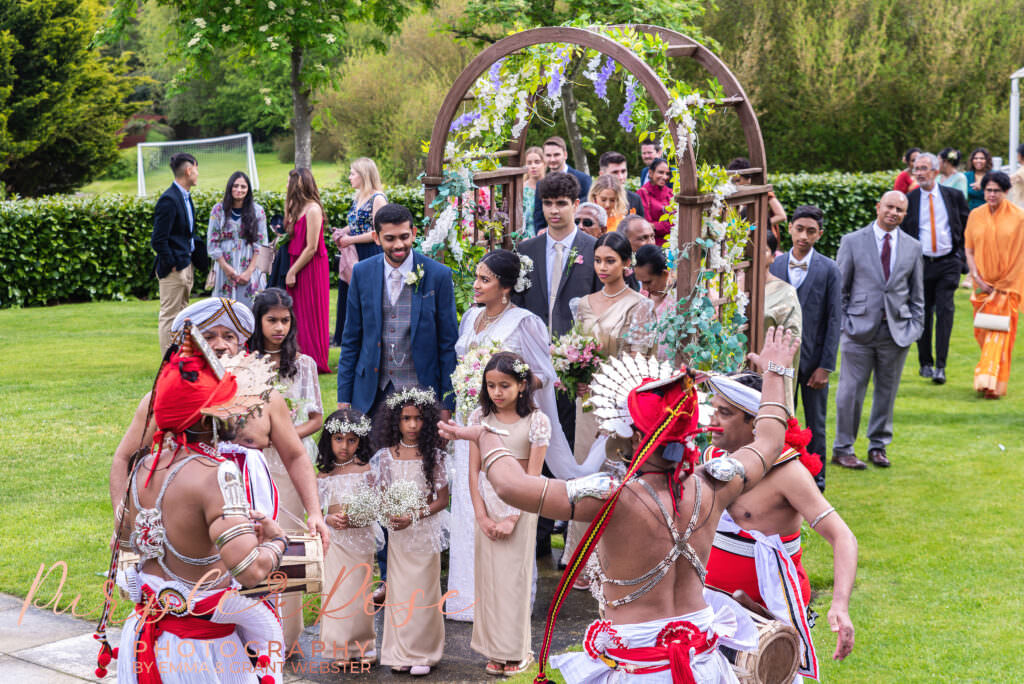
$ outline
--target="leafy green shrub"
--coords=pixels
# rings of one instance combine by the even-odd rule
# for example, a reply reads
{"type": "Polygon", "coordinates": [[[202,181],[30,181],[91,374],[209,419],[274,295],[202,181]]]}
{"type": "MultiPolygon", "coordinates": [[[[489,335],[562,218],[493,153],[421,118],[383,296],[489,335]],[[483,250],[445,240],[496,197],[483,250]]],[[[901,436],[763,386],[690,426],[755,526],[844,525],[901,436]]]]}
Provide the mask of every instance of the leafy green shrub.
{"type": "MultiPolygon", "coordinates": [[[[149,243],[155,198],[142,199],[117,195],[106,195],[98,197],[52,196],[41,199],[0,201],[0,307],[52,304],[56,302],[156,296],[157,282],[152,270],[154,255],[149,243]]],[[[893,172],[871,173],[781,174],[770,177],[777,196],[789,213],[802,204],[817,204],[825,213],[827,229],[817,248],[823,253],[835,257],[841,235],[868,224],[876,217],[874,208],[881,195],[892,186],[893,172]]],[[[325,187],[321,194],[329,228],[346,226],[352,195],[350,188],[325,187]]],[[[421,186],[393,186],[385,189],[389,201],[409,206],[418,224],[423,225],[423,195],[421,186]]],[[[192,193],[200,223],[199,235],[205,235],[205,222],[221,194],[215,191],[198,190],[192,193]]],[[[269,215],[283,214],[284,193],[258,192],[255,197],[269,215]]],[[[788,234],[783,233],[783,244],[789,245],[788,234]]],[[[202,274],[197,274],[196,283],[202,283],[202,274]]],[[[333,256],[334,245],[327,240],[333,256]]]]}
{"type": "Polygon", "coordinates": [[[113,163],[105,168],[99,177],[102,180],[121,180],[135,177],[137,161],[132,154],[131,156],[121,153],[113,163]]]}

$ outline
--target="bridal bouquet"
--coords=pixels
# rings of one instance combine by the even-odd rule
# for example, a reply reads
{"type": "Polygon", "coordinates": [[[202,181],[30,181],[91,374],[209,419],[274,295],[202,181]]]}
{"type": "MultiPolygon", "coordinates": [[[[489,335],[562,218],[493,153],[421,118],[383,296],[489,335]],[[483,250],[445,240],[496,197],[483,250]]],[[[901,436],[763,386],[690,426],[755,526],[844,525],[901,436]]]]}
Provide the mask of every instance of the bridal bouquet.
{"type": "Polygon", "coordinates": [[[491,357],[496,353],[502,350],[501,344],[494,339],[470,350],[461,360],[452,375],[452,384],[456,407],[456,414],[463,422],[467,421],[470,414],[479,404],[479,396],[482,386],[484,369],[491,357]]]}
{"type": "Polygon", "coordinates": [[[601,360],[600,347],[595,337],[583,333],[579,325],[575,325],[570,331],[553,339],[550,348],[552,363],[558,377],[555,387],[573,397],[578,395],[577,387],[580,383],[589,384],[601,360]]]}
{"type": "Polygon", "coordinates": [[[380,518],[381,496],[378,490],[365,484],[361,484],[352,490],[339,497],[343,512],[348,516],[350,527],[367,527],[380,518]]]}
{"type": "Polygon", "coordinates": [[[388,488],[384,490],[380,498],[380,504],[378,513],[381,524],[390,529],[390,520],[392,516],[410,516],[414,523],[419,519],[420,513],[427,505],[426,499],[417,483],[409,480],[398,480],[391,484],[388,488]]]}

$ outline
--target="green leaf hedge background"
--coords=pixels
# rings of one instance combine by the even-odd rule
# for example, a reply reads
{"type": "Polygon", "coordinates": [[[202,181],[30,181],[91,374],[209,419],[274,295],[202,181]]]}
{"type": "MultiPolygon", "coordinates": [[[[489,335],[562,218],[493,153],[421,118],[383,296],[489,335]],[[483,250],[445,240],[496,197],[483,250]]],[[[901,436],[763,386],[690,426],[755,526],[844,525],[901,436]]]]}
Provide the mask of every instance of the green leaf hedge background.
{"type": "MultiPolygon", "coordinates": [[[[84,197],[61,195],[28,200],[0,201],[0,307],[44,305],[70,301],[121,299],[128,297],[154,297],[157,292],[157,281],[152,271],[154,255],[149,243],[156,198],[140,198],[115,195],[84,197]]],[[[817,204],[826,214],[825,234],[817,246],[821,252],[834,258],[841,236],[874,220],[876,200],[893,185],[894,172],[820,174],[780,174],[771,178],[777,197],[789,213],[801,204],[817,204]]],[[[351,200],[351,190],[324,189],[322,199],[330,227],[344,227],[351,200]]],[[[386,189],[388,200],[408,205],[418,222],[423,220],[423,190],[416,186],[393,186],[386,189]]],[[[193,196],[198,218],[207,217],[222,194],[212,191],[194,191],[193,196]]],[[[256,198],[270,216],[283,213],[283,193],[258,192],[256,198]]],[[[196,282],[201,284],[206,274],[197,274],[196,282]]],[[[783,236],[783,245],[788,247],[788,236],[783,236]]],[[[201,224],[200,232],[205,236],[205,224],[201,224]]]]}

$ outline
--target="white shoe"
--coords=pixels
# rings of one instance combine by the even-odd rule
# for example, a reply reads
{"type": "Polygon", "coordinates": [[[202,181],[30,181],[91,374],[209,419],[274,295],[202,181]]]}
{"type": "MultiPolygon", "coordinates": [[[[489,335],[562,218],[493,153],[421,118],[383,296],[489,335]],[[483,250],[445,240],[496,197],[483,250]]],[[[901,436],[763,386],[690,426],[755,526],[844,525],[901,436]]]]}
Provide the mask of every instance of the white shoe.
{"type": "Polygon", "coordinates": [[[431,667],[426,665],[418,665],[410,667],[409,673],[414,676],[423,676],[428,675],[431,671],[431,667]]]}

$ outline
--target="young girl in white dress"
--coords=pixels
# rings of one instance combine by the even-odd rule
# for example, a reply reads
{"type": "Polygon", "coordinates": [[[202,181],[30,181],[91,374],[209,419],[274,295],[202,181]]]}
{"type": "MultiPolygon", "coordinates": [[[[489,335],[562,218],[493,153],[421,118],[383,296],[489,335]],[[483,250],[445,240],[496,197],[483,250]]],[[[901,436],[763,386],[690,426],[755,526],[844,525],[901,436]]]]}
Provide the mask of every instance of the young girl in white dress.
{"type": "Polygon", "coordinates": [[[382,543],[383,537],[376,522],[361,526],[362,520],[350,520],[348,511],[353,493],[361,490],[375,492],[378,485],[378,474],[372,465],[369,438],[371,424],[368,418],[356,410],[350,408],[336,411],[329,416],[320,437],[317,463],[319,497],[325,512],[324,521],[331,530],[331,539],[324,561],[324,580],[321,609],[320,639],[327,657],[337,661],[372,664],[376,662],[376,636],[372,601],[373,565],[379,537],[382,543]]]}
{"type": "Polygon", "coordinates": [[[386,399],[375,421],[375,444],[386,445],[372,457],[380,474],[383,495],[399,481],[415,482],[425,501],[421,509],[393,516],[389,520],[387,591],[380,662],[396,672],[408,672],[414,675],[425,675],[442,659],[445,636],[440,579],[441,564],[440,552],[447,547],[448,525],[449,480],[446,470],[446,456],[437,427],[441,408],[432,390],[418,387],[403,387],[386,399]]]}
{"type": "MultiPolygon", "coordinates": [[[[530,616],[537,514],[533,511],[522,511],[506,504],[498,498],[482,470],[480,450],[470,442],[469,477],[472,502],[479,530],[475,537],[475,607],[471,648],[489,659],[485,669],[487,674],[510,676],[523,672],[532,661],[530,616]]],[[[500,352],[493,355],[485,367],[478,408],[469,416],[469,425],[485,424],[510,433],[503,441],[528,475],[540,476],[551,435],[551,421],[534,405],[531,369],[521,357],[511,352],[500,352]]]]}

